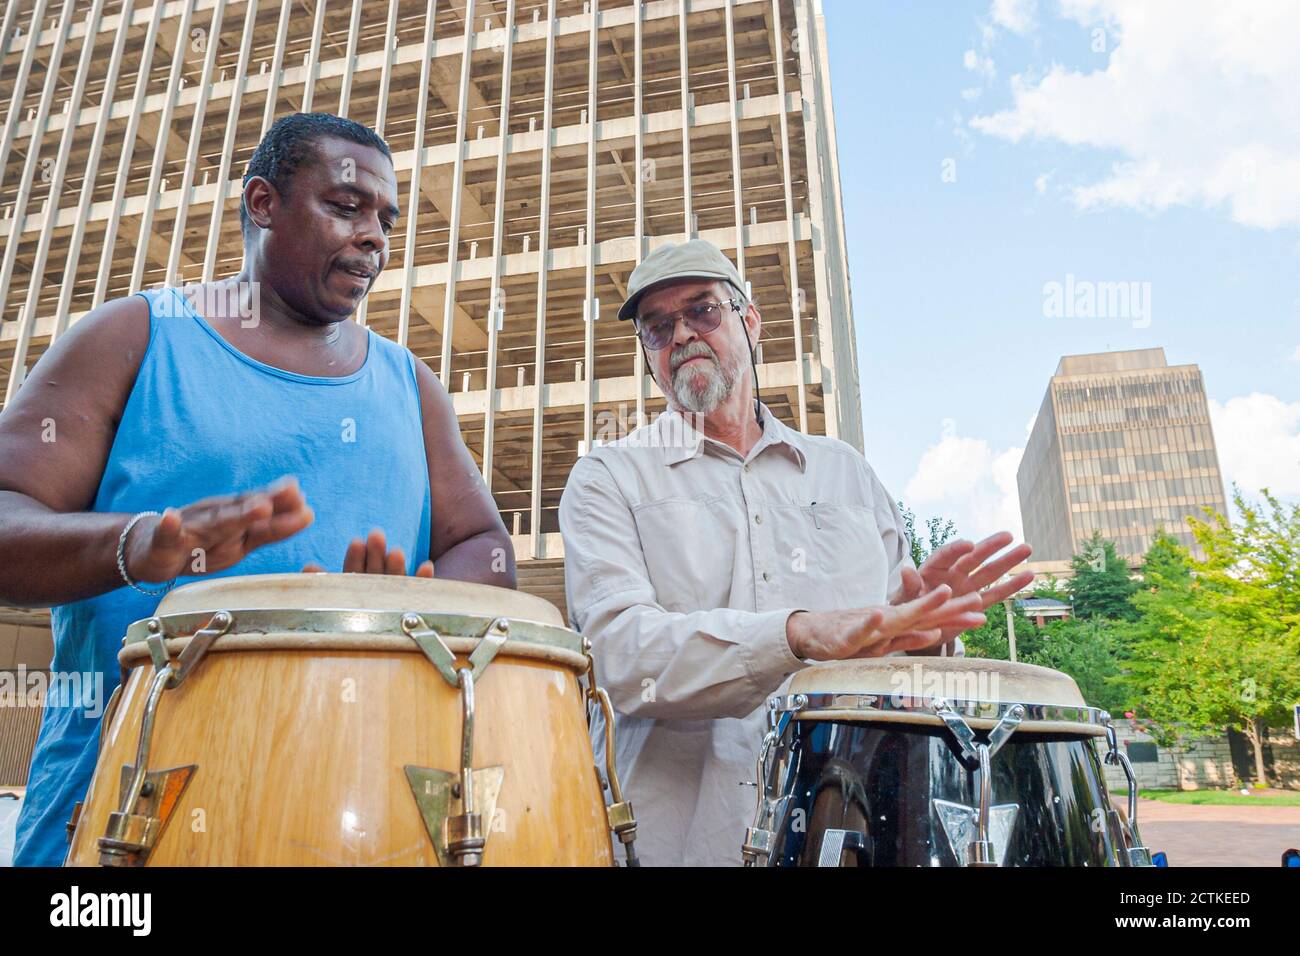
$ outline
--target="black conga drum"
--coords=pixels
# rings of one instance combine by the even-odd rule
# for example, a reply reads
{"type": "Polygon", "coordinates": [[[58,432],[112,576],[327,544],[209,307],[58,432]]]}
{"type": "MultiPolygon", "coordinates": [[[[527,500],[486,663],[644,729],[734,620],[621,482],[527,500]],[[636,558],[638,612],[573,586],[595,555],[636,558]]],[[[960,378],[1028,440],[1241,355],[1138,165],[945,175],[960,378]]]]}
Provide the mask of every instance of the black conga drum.
{"type": "Polygon", "coordinates": [[[1149,866],[1150,856],[1138,838],[1135,818],[1136,788],[1126,756],[1118,749],[1108,713],[1087,706],[1072,678],[1039,666],[972,658],[892,657],[815,665],[793,676],[787,694],[769,701],[771,729],[761,746],[756,821],[746,834],[742,851],[747,865],[796,866],[1149,866]],[[1128,816],[1111,805],[1102,760],[1122,766],[1130,780],[1128,816]],[[1096,751],[1099,738],[1106,746],[1104,757],[1096,751]]]}

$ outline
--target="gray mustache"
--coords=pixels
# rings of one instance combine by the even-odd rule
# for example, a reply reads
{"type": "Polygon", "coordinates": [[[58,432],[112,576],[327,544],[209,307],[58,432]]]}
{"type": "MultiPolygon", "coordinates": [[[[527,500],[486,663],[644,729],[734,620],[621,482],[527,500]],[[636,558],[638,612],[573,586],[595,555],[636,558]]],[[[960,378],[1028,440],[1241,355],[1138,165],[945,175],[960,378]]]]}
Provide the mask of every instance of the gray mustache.
{"type": "Polygon", "coordinates": [[[673,353],[670,357],[670,371],[675,373],[683,363],[693,358],[702,356],[711,359],[716,367],[720,366],[716,353],[707,345],[701,342],[694,342],[673,353]]]}

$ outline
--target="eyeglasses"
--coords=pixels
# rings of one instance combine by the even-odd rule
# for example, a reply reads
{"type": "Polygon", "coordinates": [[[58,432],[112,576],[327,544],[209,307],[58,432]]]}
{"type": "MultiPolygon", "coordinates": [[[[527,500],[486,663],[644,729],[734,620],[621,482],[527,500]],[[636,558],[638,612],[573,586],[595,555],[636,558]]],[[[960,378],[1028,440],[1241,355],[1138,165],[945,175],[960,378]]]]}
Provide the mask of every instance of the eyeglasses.
{"type": "Polygon", "coordinates": [[[701,335],[715,330],[720,324],[724,304],[740,312],[739,303],[731,298],[722,302],[704,301],[670,313],[654,315],[644,320],[637,318],[637,332],[646,348],[650,350],[661,350],[672,341],[678,318],[683,319],[690,328],[701,335]]]}

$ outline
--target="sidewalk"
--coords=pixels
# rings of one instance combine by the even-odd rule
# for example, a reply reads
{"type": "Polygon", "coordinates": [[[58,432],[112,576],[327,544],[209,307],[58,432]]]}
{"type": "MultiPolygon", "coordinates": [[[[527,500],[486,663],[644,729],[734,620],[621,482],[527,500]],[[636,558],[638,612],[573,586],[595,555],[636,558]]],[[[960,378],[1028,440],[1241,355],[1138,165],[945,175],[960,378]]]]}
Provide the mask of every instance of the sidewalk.
{"type": "Polygon", "coordinates": [[[1279,867],[1282,852],[1289,847],[1300,847],[1300,807],[1253,806],[1205,806],[1170,804],[1158,801],[1139,799],[1138,822],[1142,838],[1152,852],[1165,851],[1171,867],[1186,866],[1254,866],[1279,867]]]}

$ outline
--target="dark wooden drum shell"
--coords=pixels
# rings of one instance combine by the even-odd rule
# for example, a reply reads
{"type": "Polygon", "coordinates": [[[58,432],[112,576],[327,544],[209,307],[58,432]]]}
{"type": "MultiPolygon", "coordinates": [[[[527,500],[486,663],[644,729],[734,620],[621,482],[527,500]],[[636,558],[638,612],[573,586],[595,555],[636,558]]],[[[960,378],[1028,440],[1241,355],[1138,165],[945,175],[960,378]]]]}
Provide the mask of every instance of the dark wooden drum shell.
{"type": "MultiPolygon", "coordinates": [[[[770,792],[781,799],[770,865],[782,866],[818,866],[827,830],[846,830],[852,835],[834,866],[956,866],[960,864],[943,826],[936,800],[978,807],[977,776],[964,768],[945,729],[920,724],[821,720],[790,720],[772,754],[770,792]]],[[[1123,825],[1111,806],[1093,736],[1018,732],[991,759],[992,805],[1019,805],[1001,864],[1007,866],[1120,866],[1124,851],[1123,825]]]]}

